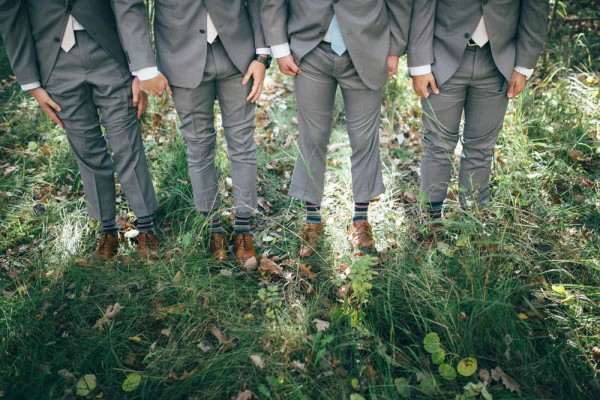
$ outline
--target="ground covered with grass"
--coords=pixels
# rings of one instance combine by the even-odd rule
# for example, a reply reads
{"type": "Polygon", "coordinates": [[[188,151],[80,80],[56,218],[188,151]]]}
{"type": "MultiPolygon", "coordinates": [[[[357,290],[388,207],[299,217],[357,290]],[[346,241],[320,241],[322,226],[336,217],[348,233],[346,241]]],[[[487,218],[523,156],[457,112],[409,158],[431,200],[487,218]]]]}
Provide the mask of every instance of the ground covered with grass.
{"type": "MultiPolygon", "coordinates": [[[[352,211],[348,144],[341,101],[337,104],[323,209],[327,232],[325,247],[306,264],[298,260],[299,233],[304,219],[302,205],[286,196],[296,152],[297,128],[292,82],[272,73],[258,109],[256,138],[259,145],[259,208],[254,219],[255,237],[262,258],[256,267],[243,268],[232,263],[214,264],[208,255],[205,220],[193,208],[183,141],[177,130],[177,118],[168,99],[154,100],[144,118],[144,139],[161,205],[155,219],[163,242],[162,259],[145,263],[136,259],[133,240],[124,238],[117,261],[96,264],[88,259],[97,239],[98,225],[86,219],[81,183],[63,131],[52,124],[10,78],[2,82],[0,131],[0,399],[65,399],[78,398],[123,399],[297,399],[498,398],[594,399],[600,397],[600,124],[598,114],[600,79],[591,54],[598,49],[577,34],[577,40],[565,40],[564,26],[548,48],[563,56],[541,64],[527,92],[511,104],[497,150],[492,181],[494,201],[483,209],[461,209],[451,192],[441,230],[430,247],[415,239],[435,229],[421,216],[418,198],[420,108],[407,78],[401,75],[386,86],[381,128],[381,148],[387,192],[371,205],[370,214],[382,262],[374,268],[368,258],[354,258],[347,235],[352,211]]],[[[222,222],[231,222],[231,191],[225,145],[221,134],[217,153],[224,203],[222,222]]],[[[134,221],[123,194],[119,196],[120,224],[123,232],[132,231],[134,221]]]]}

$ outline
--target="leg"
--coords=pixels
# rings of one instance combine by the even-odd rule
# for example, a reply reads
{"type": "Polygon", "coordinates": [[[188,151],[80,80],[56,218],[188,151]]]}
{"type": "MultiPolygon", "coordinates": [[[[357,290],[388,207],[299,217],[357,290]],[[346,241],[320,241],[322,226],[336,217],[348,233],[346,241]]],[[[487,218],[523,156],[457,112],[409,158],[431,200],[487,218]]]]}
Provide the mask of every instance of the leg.
{"type": "Polygon", "coordinates": [[[112,164],[105,139],[100,128],[98,113],[92,97],[92,87],[86,82],[85,69],[83,63],[85,56],[79,43],[68,53],[60,50],[55,66],[47,84],[46,89],[52,97],[63,109],[58,115],[64,123],[69,144],[78,165],[83,183],[88,213],[91,218],[102,221],[110,221],[115,219],[115,184],[112,164]]]}
{"type": "Polygon", "coordinates": [[[332,127],[332,115],[337,85],[336,79],[332,77],[331,58],[319,48],[316,48],[303,59],[301,65],[302,73],[295,77],[299,127],[299,151],[295,165],[290,188],[290,195],[306,202],[321,204],[324,188],[324,177],[326,165],[327,146],[330,139],[332,127]]]}
{"type": "Polygon", "coordinates": [[[503,88],[505,79],[495,65],[488,47],[477,50],[476,61],[477,73],[468,91],[465,109],[465,123],[463,137],[463,147],[459,175],[459,183],[462,188],[466,188],[465,193],[461,192],[461,203],[465,204],[466,200],[470,198],[480,204],[484,204],[490,201],[489,181],[493,152],[499,133],[502,127],[508,103],[508,98],[503,88]]]}
{"type": "Polygon", "coordinates": [[[219,207],[219,202],[216,172],[214,162],[216,138],[216,133],[214,129],[214,110],[215,88],[214,80],[202,81],[199,87],[192,89],[173,87],[173,99],[181,121],[180,130],[187,143],[187,160],[196,209],[202,212],[210,212],[219,207]]]}
{"type": "Polygon", "coordinates": [[[129,71],[123,66],[114,61],[110,55],[98,45],[86,34],[78,34],[78,46],[85,51],[84,65],[87,70],[87,79],[92,88],[92,95],[94,103],[101,111],[104,133],[112,151],[113,162],[124,192],[131,207],[136,216],[143,218],[146,225],[151,222],[150,215],[158,207],[158,203],[146,160],[143,142],[140,130],[140,124],[136,117],[137,109],[132,105],[131,78],[129,71]]]}
{"type": "Polygon", "coordinates": [[[424,131],[422,139],[423,151],[421,159],[421,192],[426,196],[427,206],[430,212],[434,214],[440,213],[447,194],[447,190],[451,175],[452,167],[451,163],[455,148],[459,138],[459,128],[471,72],[469,64],[471,53],[467,52],[459,69],[440,89],[440,95],[430,94],[429,98],[422,101],[424,131]]]}
{"type": "Polygon", "coordinates": [[[231,164],[234,202],[236,215],[246,219],[257,207],[257,189],[256,185],[257,177],[256,144],[254,140],[255,120],[255,104],[245,101],[251,89],[252,81],[248,82],[245,86],[241,84],[243,76],[237,69],[230,59],[222,45],[223,44],[213,45],[213,53],[217,68],[216,93],[222,113],[222,122],[230,160],[231,164]]]}

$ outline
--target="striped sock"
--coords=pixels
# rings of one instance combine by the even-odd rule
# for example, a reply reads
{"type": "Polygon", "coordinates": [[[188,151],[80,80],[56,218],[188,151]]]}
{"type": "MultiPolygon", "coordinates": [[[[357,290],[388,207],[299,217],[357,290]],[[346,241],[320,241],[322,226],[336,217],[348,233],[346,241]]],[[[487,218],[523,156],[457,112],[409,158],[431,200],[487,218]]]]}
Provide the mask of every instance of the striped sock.
{"type": "Polygon", "coordinates": [[[143,216],[137,218],[137,230],[140,232],[148,232],[155,233],[154,230],[153,220],[151,216],[143,216]]]}
{"type": "Polygon", "coordinates": [[[224,228],[222,227],[219,214],[216,212],[203,212],[204,215],[207,221],[210,221],[209,229],[209,233],[214,234],[212,233],[224,234],[226,233],[224,228]]]}
{"type": "Polygon", "coordinates": [[[305,202],[306,208],[306,223],[312,223],[314,224],[322,222],[322,217],[320,212],[321,206],[320,204],[311,203],[305,202]]]}
{"type": "Polygon", "coordinates": [[[359,222],[357,221],[367,220],[368,216],[368,212],[369,202],[363,203],[355,202],[355,207],[354,211],[353,222],[359,222]]]}
{"type": "Polygon", "coordinates": [[[118,230],[116,226],[116,220],[117,219],[113,218],[112,219],[105,221],[101,222],[102,226],[103,234],[110,234],[117,238],[118,234],[118,230]]]}
{"type": "Polygon", "coordinates": [[[235,234],[242,233],[249,233],[250,231],[250,215],[248,214],[236,214],[234,224],[234,232],[235,234]]]}

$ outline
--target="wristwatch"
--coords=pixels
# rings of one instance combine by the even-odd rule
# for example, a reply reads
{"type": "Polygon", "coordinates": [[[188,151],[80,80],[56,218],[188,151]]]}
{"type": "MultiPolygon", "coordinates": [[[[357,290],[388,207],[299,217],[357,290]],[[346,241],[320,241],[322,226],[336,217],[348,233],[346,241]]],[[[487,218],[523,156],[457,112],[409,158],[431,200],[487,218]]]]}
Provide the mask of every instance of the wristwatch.
{"type": "Polygon", "coordinates": [[[269,69],[270,65],[271,65],[272,57],[270,56],[256,55],[255,60],[265,65],[266,69],[269,69]]]}

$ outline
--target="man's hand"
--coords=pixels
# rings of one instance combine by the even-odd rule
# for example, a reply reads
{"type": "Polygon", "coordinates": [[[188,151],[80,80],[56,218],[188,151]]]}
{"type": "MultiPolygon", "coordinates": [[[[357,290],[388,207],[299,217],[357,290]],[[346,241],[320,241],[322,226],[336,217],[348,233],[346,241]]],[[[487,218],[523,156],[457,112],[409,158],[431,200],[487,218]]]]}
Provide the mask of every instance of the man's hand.
{"type": "Polygon", "coordinates": [[[61,106],[54,101],[52,99],[46,90],[40,87],[29,90],[29,92],[35,99],[43,110],[46,112],[49,117],[59,125],[64,128],[64,123],[61,121],[56,113],[62,111],[61,106]]]}
{"type": "Polygon", "coordinates": [[[132,84],[132,89],[133,99],[132,103],[134,107],[137,107],[137,115],[138,121],[143,114],[148,103],[148,99],[146,94],[141,90],[141,86],[140,81],[138,77],[134,77],[132,84]]]}
{"type": "Polygon", "coordinates": [[[141,90],[146,93],[151,95],[155,95],[162,96],[164,92],[170,95],[172,94],[169,84],[165,76],[161,72],[159,75],[151,79],[139,81],[141,82],[141,90]]]}
{"type": "Polygon", "coordinates": [[[507,92],[507,97],[510,99],[517,97],[524,89],[526,85],[526,76],[515,71],[513,71],[511,77],[511,78],[507,92]]]}
{"type": "Polygon", "coordinates": [[[428,88],[430,87],[432,92],[439,95],[439,90],[434,76],[431,72],[427,74],[423,75],[412,76],[414,90],[417,95],[422,98],[428,98],[430,94],[428,88]]]}
{"type": "Polygon", "coordinates": [[[242,81],[242,85],[246,85],[252,77],[253,81],[251,90],[249,94],[246,99],[246,101],[250,101],[252,103],[256,102],[260,96],[262,90],[266,72],[266,67],[263,63],[256,61],[252,61],[249,66],[247,71],[242,81]]]}
{"type": "Polygon", "coordinates": [[[301,73],[301,69],[297,66],[292,55],[288,55],[277,59],[277,61],[280,71],[284,74],[290,76],[295,76],[300,73],[301,73]]]}
{"type": "Polygon", "coordinates": [[[386,62],[387,64],[388,77],[397,75],[398,67],[399,56],[395,55],[388,55],[386,62]]]}

